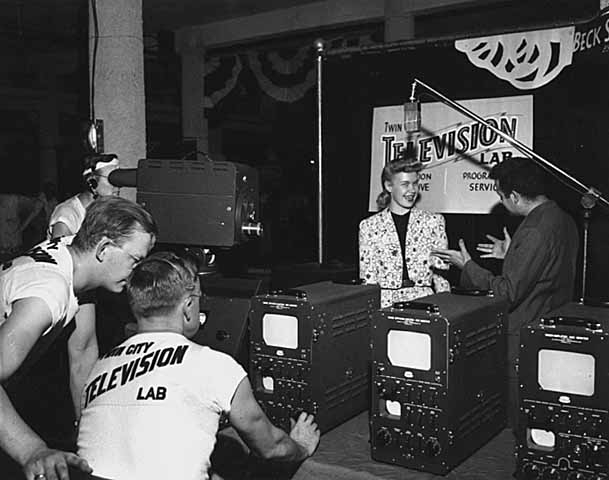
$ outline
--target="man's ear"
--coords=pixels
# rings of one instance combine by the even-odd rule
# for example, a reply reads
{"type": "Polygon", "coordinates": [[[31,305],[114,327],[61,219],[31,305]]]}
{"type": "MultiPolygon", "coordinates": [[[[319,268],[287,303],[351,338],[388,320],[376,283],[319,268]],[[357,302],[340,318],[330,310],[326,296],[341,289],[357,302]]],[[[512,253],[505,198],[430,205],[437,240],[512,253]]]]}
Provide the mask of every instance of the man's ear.
{"type": "Polygon", "coordinates": [[[187,322],[191,322],[190,314],[193,302],[193,297],[191,296],[187,296],[182,303],[182,307],[183,315],[187,322]]]}
{"type": "Polygon", "coordinates": [[[113,245],[112,241],[106,237],[103,237],[98,243],[95,249],[95,256],[97,260],[101,263],[104,259],[108,252],[108,248],[113,245]]]}
{"type": "Polygon", "coordinates": [[[511,201],[515,204],[519,204],[522,198],[521,194],[514,190],[510,193],[509,197],[511,201]]]}

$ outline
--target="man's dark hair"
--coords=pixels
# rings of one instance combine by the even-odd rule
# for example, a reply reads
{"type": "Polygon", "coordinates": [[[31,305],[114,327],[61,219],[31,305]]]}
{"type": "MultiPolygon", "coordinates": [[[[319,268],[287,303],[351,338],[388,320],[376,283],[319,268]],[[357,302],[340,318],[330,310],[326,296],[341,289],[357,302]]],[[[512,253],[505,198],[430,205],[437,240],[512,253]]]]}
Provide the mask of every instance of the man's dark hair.
{"type": "Polygon", "coordinates": [[[496,165],[491,169],[489,178],[497,180],[498,188],[507,196],[514,191],[526,198],[531,199],[546,194],[546,176],[544,171],[531,159],[523,157],[511,157],[496,165]]]}
{"type": "Polygon", "coordinates": [[[126,239],[136,231],[150,234],[156,237],[158,232],[157,227],[150,213],[137,203],[120,197],[111,196],[97,198],[87,208],[84,220],[71,245],[76,251],[83,252],[91,250],[105,237],[119,245],[123,244],[126,239]]]}

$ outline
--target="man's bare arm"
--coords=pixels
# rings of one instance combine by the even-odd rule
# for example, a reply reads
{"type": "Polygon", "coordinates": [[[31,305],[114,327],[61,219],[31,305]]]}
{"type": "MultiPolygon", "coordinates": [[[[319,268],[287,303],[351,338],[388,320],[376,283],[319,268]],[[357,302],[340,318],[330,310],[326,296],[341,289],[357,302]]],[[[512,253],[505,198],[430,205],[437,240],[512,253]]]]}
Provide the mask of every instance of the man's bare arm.
{"type": "MultiPolygon", "coordinates": [[[[0,383],[8,380],[20,366],[31,349],[41,335],[51,324],[51,314],[47,306],[42,300],[35,298],[29,298],[17,301],[13,304],[11,313],[5,322],[0,327],[0,383]]],[[[4,389],[0,388],[0,441],[0,446],[14,459],[22,465],[24,465],[33,452],[40,448],[46,448],[44,442],[23,421],[14,408],[4,389]]]]}
{"type": "Polygon", "coordinates": [[[70,369],[70,388],[75,410],[76,418],[80,418],[80,401],[82,392],[88,376],[99,355],[95,324],[95,304],[91,303],[86,303],[80,307],[75,317],[76,327],[70,336],[68,343],[68,350],[70,369]]]}
{"type": "Polygon", "coordinates": [[[48,480],[68,480],[68,464],[90,471],[87,463],[75,454],[49,449],[45,443],[23,420],[15,410],[1,383],[11,377],[22,363],[36,341],[51,324],[51,313],[45,302],[38,298],[27,298],[13,302],[12,311],[5,323],[0,326],[0,419],[0,447],[22,466],[27,480],[32,480],[36,474],[45,473],[48,480]]]}
{"type": "Polygon", "coordinates": [[[263,458],[286,461],[300,461],[312,455],[319,443],[320,433],[312,415],[302,413],[299,418],[293,425],[290,435],[273,425],[264,413],[255,399],[248,379],[244,378],[238,386],[232,401],[229,417],[231,423],[250,449],[257,455],[263,458]]]}

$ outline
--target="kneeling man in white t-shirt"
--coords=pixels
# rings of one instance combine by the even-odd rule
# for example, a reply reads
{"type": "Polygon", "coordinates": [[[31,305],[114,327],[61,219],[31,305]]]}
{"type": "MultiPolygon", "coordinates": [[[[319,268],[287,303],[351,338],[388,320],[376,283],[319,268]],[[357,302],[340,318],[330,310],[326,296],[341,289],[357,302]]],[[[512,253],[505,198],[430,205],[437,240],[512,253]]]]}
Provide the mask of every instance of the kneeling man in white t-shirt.
{"type": "Polygon", "coordinates": [[[231,424],[252,451],[263,458],[298,462],[312,455],[318,445],[320,434],[312,415],[302,413],[289,434],[271,424],[255,399],[245,371],[232,357],[188,340],[199,328],[199,300],[201,292],[195,266],[186,259],[167,252],[160,252],[150,256],[136,266],[127,287],[128,299],[138,325],[138,333],[110,351],[94,367],[82,394],[82,415],[79,428],[78,452],[91,466],[95,475],[115,480],[147,480],[160,479],[201,480],[209,478],[210,458],[215,443],[221,414],[228,413],[231,424]]]}

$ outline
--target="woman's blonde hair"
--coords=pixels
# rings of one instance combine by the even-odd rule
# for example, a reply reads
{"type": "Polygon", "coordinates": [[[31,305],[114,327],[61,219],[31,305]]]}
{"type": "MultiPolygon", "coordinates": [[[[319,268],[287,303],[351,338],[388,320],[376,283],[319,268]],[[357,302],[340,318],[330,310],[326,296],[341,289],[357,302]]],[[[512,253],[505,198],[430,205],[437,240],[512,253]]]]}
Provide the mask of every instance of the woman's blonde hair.
{"type": "Polygon", "coordinates": [[[386,182],[391,182],[394,176],[398,173],[418,172],[422,170],[422,164],[418,159],[412,156],[407,156],[402,154],[395,159],[385,164],[381,176],[382,191],[378,196],[376,201],[378,209],[381,210],[385,208],[390,204],[391,196],[390,192],[386,190],[385,185],[386,182]]]}

